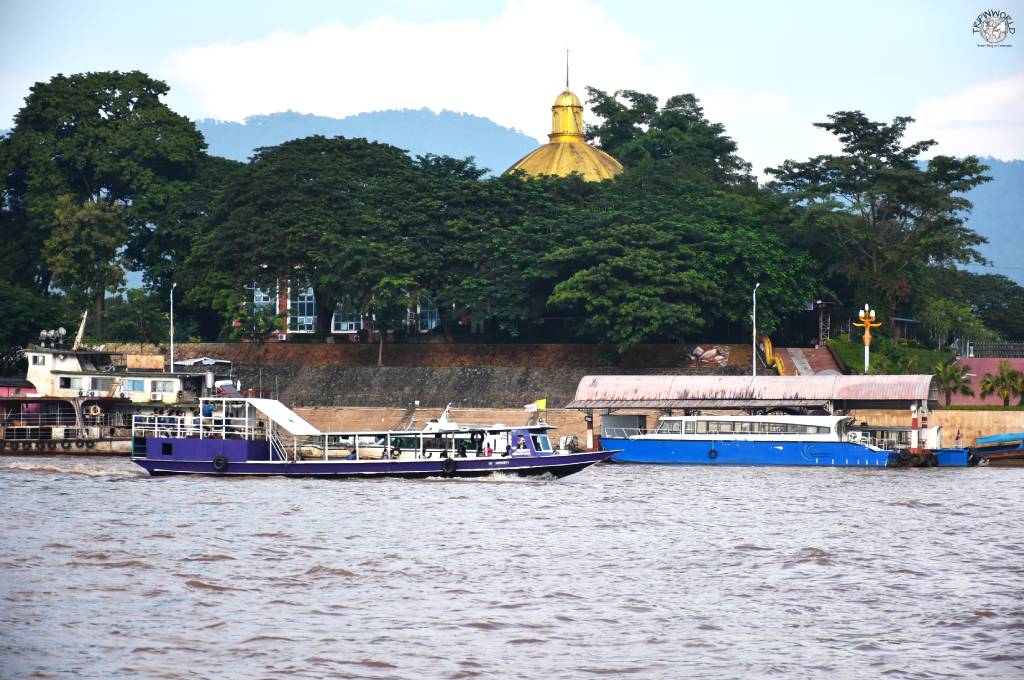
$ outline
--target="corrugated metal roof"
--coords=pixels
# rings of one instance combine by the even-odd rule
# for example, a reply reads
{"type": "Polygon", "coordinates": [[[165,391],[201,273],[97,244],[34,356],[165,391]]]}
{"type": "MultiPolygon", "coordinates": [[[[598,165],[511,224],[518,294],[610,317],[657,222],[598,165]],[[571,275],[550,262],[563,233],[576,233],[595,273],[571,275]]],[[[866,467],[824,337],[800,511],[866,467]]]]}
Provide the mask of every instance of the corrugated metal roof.
{"type": "Polygon", "coordinates": [[[937,400],[937,393],[932,386],[932,375],[896,375],[866,376],[833,375],[803,376],[686,376],[682,375],[644,376],[626,375],[614,376],[584,376],[579,383],[575,397],[568,408],[607,408],[606,403],[624,404],[617,408],[640,407],[664,407],[688,405],[694,402],[712,402],[719,407],[724,401],[745,404],[771,402],[775,406],[780,402],[793,405],[818,404],[829,401],[896,401],[937,400]]]}

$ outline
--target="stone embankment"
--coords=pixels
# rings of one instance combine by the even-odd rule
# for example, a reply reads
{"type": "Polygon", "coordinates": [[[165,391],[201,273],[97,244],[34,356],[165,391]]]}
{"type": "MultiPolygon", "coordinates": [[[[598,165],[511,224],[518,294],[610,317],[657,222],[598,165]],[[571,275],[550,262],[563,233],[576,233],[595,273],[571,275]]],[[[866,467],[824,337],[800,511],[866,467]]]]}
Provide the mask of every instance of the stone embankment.
{"type": "Polygon", "coordinates": [[[615,367],[601,366],[598,349],[591,345],[474,345],[398,344],[385,346],[385,367],[376,367],[377,347],[357,344],[279,344],[189,344],[177,350],[179,358],[206,356],[233,361],[233,374],[244,386],[272,395],[293,406],[370,407],[407,409],[416,407],[442,408],[449,403],[458,408],[518,408],[537,399],[546,399],[553,409],[571,401],[581,378],[589,374],[680,374],[693,373],[744,374],[751,351],[744,346],[719,346],[730,357],[725,366],[695,367],[686,357],[692,345],[646,345],[631,351],[615,367]]]}

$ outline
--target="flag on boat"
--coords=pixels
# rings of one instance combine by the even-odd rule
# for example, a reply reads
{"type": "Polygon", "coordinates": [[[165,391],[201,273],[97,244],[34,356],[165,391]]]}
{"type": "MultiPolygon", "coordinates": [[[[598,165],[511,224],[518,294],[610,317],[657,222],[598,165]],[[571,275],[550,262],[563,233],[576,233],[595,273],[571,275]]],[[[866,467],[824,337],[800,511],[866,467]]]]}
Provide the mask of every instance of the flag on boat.
{"type": "Polygon", "coordinates": [[[528,412],[535,412],[541,410],[546,410],[546,399],[540,399],[532,403],[524,405],[524,410],[528,412]]]}

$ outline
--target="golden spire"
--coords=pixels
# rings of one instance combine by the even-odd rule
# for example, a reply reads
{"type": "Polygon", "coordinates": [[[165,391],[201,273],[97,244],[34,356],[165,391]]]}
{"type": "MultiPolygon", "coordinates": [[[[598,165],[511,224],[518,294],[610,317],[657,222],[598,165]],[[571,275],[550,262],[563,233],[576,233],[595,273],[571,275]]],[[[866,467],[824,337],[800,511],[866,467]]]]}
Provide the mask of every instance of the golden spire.
{"type": "Polygon", "coordinates": [[[552,131],[549,135],[549,142],[516,162],[507,172],[520,170],[529,175],[555,175],[564,176],[578,172],[586,181],[598,181],[612,178],[622,172],[623,166],[606,153],[587,144],[584,137],[583,108],[579,99],[569,88],[569,53],[567,49],[566,54],[566,89],[557,96],[552,107],[552,131]]]}

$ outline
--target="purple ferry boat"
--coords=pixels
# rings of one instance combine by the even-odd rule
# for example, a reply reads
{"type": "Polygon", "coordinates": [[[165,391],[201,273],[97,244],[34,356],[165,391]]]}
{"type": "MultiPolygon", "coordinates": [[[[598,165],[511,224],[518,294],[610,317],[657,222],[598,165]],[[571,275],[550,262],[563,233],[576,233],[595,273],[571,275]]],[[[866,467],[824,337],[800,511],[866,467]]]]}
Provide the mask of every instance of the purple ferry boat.
{"type": "Polygon", "coordinates": [[[498,474],[564,477],[610,457],[617,451],[554,451],[547,434],[548,426],[460,425],[448,421],[447,412],[421,430],[322,432],[276,400],[253,398],[202,398],[200,412],[190,416],[135,416],[132,431],[132,460],[152,475],[197,474],[226,476],[377,477],[480,477],[498,474]]]}

